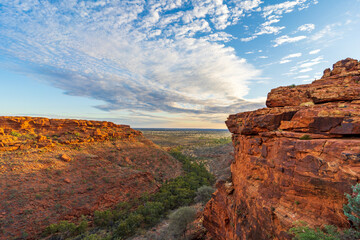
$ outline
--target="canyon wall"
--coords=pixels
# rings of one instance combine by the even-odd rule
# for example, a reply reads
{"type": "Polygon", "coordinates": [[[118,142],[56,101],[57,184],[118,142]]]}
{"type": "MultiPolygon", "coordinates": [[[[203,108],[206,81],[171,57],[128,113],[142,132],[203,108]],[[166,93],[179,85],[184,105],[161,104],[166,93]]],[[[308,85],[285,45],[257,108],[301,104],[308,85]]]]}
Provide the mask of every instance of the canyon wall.
{"type": "Polygon", "coordinates": [[[292,239],[287,232],[297,221],[304,221],[312,227],[330,224],[340,227],[348,227],[348,222],[341,209],[346,202],[344,192],[351,193],[351,187],[360,181],[360,63],[353,59],[346,59],[333,64],[333,70],[326,69],[322,78],[306,85],[282,87],[273,90],[268,94],[267,107],[259,110],[230,115],[226,123],[231,133],[235,150],[235,158],[231,166],[232,177],[230,182],[217,182],[217,189],[204,211],[204,225],[213,239],[292,239]]]}
{"type": "Polygon", "coordinates": [[[119,125],[109,122],[65,119],[53,119],[29,117],[0,117],[0,239],[40,239],[42,231],[48,226],[63,220],[78,223],[84,214],[90,221],[95,210],[104,210],[114,207],[120,202],[135,199],[143,195],[157,191],[164,181],[179,176],[182,171],[181,164],[162,149],[144,137],[141,132],[133,129],[126,125],[119,125]]]}

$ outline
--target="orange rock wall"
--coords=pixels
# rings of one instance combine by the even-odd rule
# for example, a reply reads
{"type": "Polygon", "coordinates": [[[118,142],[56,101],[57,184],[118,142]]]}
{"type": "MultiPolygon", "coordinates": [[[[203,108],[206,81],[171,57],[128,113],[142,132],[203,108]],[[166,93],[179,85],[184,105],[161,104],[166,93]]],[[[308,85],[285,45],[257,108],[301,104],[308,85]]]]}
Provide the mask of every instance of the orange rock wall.
{"type": "Polygon", "coordinates": [[[204,224],[212,238],[220,239],[292,239],[287,232],[297,220],[306,222],[311,226],[330,224],[347,228],[348,223],[342,209],[344,203],[346,203],[345,192],[351,192],[351,186],[360,181],[360,64],[357,60],[347,59],[334,64],[334,70],[325,69],[323,78],[308,85],[282,87],[272,90],[267,97],[267,108],[254,111],[230,115],[226,123],[233,136],[233,143],[235,150],[235,159],[231,166],[232,177],[231,182],[221,182],[217,184],[218,189],[204,210],[204,224]]]}
{"type": "Polygon", "coordinates": [[[118,125],[111,122],[65,119],[53,119],[34,117],[0,117],[0,151],[11,151],[21,149],[51,147],[58,143],[59,144],[75,144],[88,142],[101,141],[112,139],[131,139],[137,136],[142,136],[141,132],[132,129],[127,125],[118,125]]]}

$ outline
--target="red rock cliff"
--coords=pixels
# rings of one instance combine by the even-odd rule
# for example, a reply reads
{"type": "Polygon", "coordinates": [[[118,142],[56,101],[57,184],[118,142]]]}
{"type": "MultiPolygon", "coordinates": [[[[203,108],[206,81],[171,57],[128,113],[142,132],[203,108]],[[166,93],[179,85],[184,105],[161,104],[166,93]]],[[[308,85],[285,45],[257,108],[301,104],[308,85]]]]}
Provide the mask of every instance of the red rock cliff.
{"type": "Polygon", "coordinates": [[[181,174],[181,164],[167,153],[144,137],[141,132],[133,129],[126,125],[119,125],[109,122],[65,119],[53,119],[29,117],[0,117],[0,240],[17,239],[43,239],[39,234],[49,225],[65,220],[78,224],[83,214],[91,222],[95,211],[108,209],[114,207],[120,202],[136,199],[146,193],[151,193],[157,190],[162,183],[168,179],[176,177],[181,174]]]}
{"type": "Polygon", "coordinates": [[[282,87],[273,90],[268,94],[267,103],[268,108],[230,115],[226,123],[233,136],[233,144],[235,148],[235,159],[231,166],[232,177],[231,182],[221,182],[217,184],[218,189],[204,211],[204,225],[214,239],[290,239],[291,237],[287,232],[296,221],[305,221],[311,226],[320,226],[326,224],[331,224],[341,227],[346,227],[348,223],[342,209],[346,199],[343,193],[351,191],[351,186],[360,181],[360,63],[353,59],[347,59],[333,64],[333,70],[326,69],[322,78],[306,85],[282,87]]]}

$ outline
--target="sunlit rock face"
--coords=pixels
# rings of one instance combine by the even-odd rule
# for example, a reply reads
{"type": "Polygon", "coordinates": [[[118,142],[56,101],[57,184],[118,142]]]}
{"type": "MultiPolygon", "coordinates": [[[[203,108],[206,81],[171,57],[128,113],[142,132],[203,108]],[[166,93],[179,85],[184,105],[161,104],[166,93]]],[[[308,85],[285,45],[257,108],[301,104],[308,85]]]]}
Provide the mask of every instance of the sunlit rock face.
{"type": "Polygon", "coordinates": [[[112,208],[120,202],[126,202],[157,191],[163,182],[180,175],[182,171],[181,164],[162,149],[144,137],[141,132],[133,129],[126,125],[120,125],[109,122],[68,119],[53,119],[33,117],[0,117],[0,240],[15,239],[39,239],[43,238],[41,234],[50,224],[54,224],[64,220],[77,223],[82,219],[82,215],[91,217],[97,210],[101,211],[112,208]]]}
{"type": "Polygon", "coordinates": [[[305,221],[312,227],[330,224],[342,227],[348,227],[348,223],[342,209],[346,199],[343,193],[351,191],[351,186],[360,181],[360,62],[350,58],[334,63],[333,70],[326,69],[322,78],[306,85],[282,87],[272,90],[268,95],[267,108],[230,115],[226,123],[232,135],[235,152],[235,159],[231,166],[232,182],[217,182],[218,189],[204,211],[204,225],[208,230],[210,236],[216,239],[292,239],[287,232],[296,221],[305,221]]]}

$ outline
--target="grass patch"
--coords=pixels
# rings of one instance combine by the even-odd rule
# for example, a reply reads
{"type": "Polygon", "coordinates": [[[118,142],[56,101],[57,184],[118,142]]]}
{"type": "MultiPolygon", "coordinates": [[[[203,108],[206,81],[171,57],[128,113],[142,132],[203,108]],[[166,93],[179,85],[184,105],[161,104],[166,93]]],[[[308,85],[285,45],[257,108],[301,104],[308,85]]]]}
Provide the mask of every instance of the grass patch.
{"type": "Polygon", "coordinates": [[[311,135],[305,134],[303,135],[298,139],[303,140],[310,140],[313,138],[310,136],[311,135]]]}

